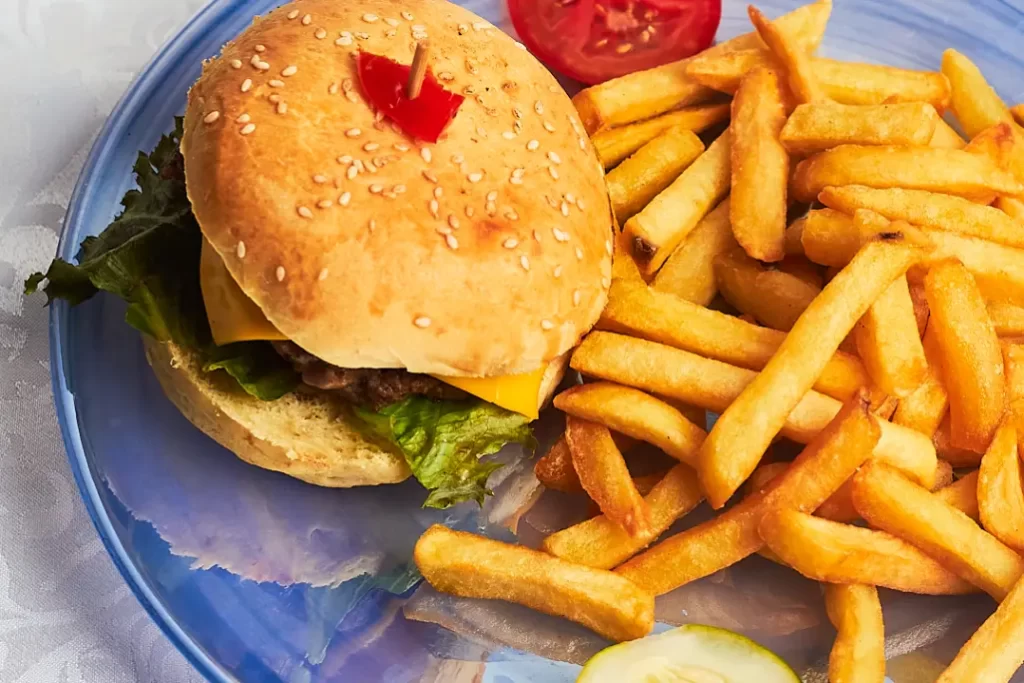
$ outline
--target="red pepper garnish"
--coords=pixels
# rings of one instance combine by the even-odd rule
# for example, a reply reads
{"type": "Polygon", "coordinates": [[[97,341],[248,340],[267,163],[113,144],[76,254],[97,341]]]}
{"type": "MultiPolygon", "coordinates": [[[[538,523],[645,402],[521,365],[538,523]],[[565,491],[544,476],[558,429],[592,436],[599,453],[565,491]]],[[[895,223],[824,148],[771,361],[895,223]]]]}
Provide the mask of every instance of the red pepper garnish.
{"type": "Polygon", "coordinates": [[[425,76],[420,94],[414,101],[407,98],[405,91],[411,67],[396,62],[386,57],[360,52],[357,64],[360,82],[363,91],[372,106],[394,121],[410,137],[435,143],[454,117],[465,97],[445,90],[428,70],[425,76]]]}

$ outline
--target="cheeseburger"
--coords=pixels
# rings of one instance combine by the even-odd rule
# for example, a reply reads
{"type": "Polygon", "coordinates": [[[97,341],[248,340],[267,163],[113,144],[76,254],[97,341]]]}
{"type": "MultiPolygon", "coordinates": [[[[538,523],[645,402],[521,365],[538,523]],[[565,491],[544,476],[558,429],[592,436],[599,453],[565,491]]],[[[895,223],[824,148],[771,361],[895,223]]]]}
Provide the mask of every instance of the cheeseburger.
{"type": "Polygon", "coordinates": [[[245,461],[320,485],[339,487],[398,482],[413,474],[428,489],[427,504],[441,507],[465,500],[482,501],[494,464],[481,459],[509,442],[531,443],[530,424],[561,378],[567,353],[594,324],[605,302],[611,272],[612,220],[600,165],[569,99],[546,69],[510,37],[470,12],[441,0],[297,0],[264,16],[205,64],[175,130],[135,165],[139,188],[125,196],[123,211],[105,232],[84,242],[75,265],[56,260],[47,273],[32,276],[26,286],[77,303],[103,289],[128,301],[127,322],[141,330],[149,360],[166,394],[192,423],[245,461]]]}

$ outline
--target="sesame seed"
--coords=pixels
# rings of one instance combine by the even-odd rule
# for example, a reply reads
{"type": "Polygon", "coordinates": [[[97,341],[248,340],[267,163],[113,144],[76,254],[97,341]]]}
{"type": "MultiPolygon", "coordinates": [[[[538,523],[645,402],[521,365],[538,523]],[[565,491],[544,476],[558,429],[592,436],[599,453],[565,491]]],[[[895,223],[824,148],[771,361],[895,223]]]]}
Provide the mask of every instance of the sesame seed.
{"type": "Polygon", "coordinates": [[[542,238],[540,233],[539,230],[535,229],[533,231],[533,236],[535,240],[539,243],[543,242],[542,241],[542,238]]]}
{"type": "Polygon", "coordinates": [[[243,65],[241,61],[242,60],[235,59],[230,62],[231,67],[235,69],[241,69],[243,65]]]}
{"type": "Polygon", "coordinates": [[[284,82],[278,79],[272,79],[267,82],[270,87],[277,88],[284,87],[284,82]]]}
{"type": "Polygon", "coordinates": [[[394,143],[393,148],[397,151],[404,152],[409,151],[410,147],[403,143],[394,143]]]}
{"type": "Polygon", "coordinates": [[[255,131],[256,125],[252,123],[247,123],[240,131],[240,135],[248,135],[255,131]]]}
{"type": "Polygon", "coordinates": [[[546,121],[542,124],[546,131],[551,132],[555,132],[555,126],[551,123],[548,121],[546,121]]]}
{"type": "Polygon", "coordinates": [[[523,181],[521,177],[519,176],[514,176],[510,177],[509,182],[514,185],[522,185],[523,181]]]}
{"type": "Polygon", "coordinates": [[[483,179],[483,173],[479,172],[475,172],[468,175],[467,178],[471,183],[477,183],[483,179]]]}
{"type": "Polygon", "coordinates": [[[244,113],[236,119],[236,123],[244,124],[250,122],[251,118],[248,113],[244,113]]]}
{"type": "Polygon", "coordinates": [[[356,178],[359,172],[359,167],[353,164],[347,169],[346,175],[349,180],[356,178]]]}
{"type": "Polygon", "coordinates": [[[366,13],[362,15],[362,20],[367,23],[372,23],[376,22],[380,18],[376,15],[371,13],[366,13]]]}
{"type": "Polygon", "coordinates": [[[340,164],[345,165],[351,164],[353,161],[353,157],[350,155],[343,155],[338,157],[336,161],[340,164]]]}
{"type": "Polygon", "coordinates": [[[410,21],[414,20],[414,15],[411,13],[407,11],[402,11],[401,14],[402,18],[406,20],[406,21],[410,21]]]}
{"type": "Polygon", "coordinates": [[[575,253],[578,260],[583,260],[584,255],[583,251],[581,247],[577,246],[575,250],[575,253]]]}
{"type": "Polygon", "coordinates": [[[353,91],[349,91],[345,93],[346,99],[351,102],[354,103],[358,102],[358,97],[353,91]]]}
{"type": "Polygon", "coordinates": [[[521,119],[523,115],[522,110],[518,107],[513,107],[513,112],[514,118],[519,119],[521,119]]]}
{"type": "Polygon", "coordinates": [[[269,94],[268,100],[272,103],[276,104],[280,102],[281,102],[281,97],[278,93],[274,93],[270,95],[269,94]]]}
{"type": "Polygon", "coordinates": [[[358,128],[351,128],[346,131],[346,136],[352,138],[359,137],[361,134],[361,130],[358,128]]]}
{"type": "Polygon", "coordinates": [[[326,199],[318,202],[317,205],[318,208],[323,209],[331,208],[333,205],[333,201],[326,199]]]}
{"type": "Polygon", "coordinates": [[[452,231],[449,227],[443,225],[435,228],[435,231],[439,234],[443,236],[451,235],[452,231]]]}
{"type": "Polygon", "coordinates": [[[272,68],[269,63],[265,61],[260,61],[255,67],[261,71],[268,71],[272,68]]]}
{"type": "Polygon", "coordinates": [[[561,91],[561,90],[557,85],[551,84],[553,85],[549,85],[549,91],[553,93],[557,93],[561,91]]]}
{"type": "Polygon", "coordinates": [[[363,145],[363,150],[369,152],[376,151],[381,146],[377,143],[370,142],[363,145]]]}
{"type": "Polygon", "coordinates": [[[518,246],[519,242],[516,238],[508,238],[503,242],[503,246],[507,249],[513,249],[518,246]]]}
{"type": "Polygon", "coordinates": [[[525,45],[517,41],[514,41],[514,44],[519,48],[525,51],[527,49],[525,45]]]}
{"type": "Polygon", "coordinates": [[[276,279],[280,282],[284,280],[286,272],[283,266],[278,266],[275,273],[276,279]]]}
{"type": "Polygon", "coordinates": [[[573,295],[573,304],[574,306],[578,306],[580,302],[581,296],[580,290],[576,289],[578,290],[574,290],[573,295]]]}
{"type": "Polygon", "coordinates": [[[472,218],[475,214],[475,210],[472,206],[468,205],[465,208],[465,214],[468,218],[472,218]]]}
{"type": "Polygon", "coordinates": [[[439,204],[436,199],[432,199],[429,203],[429,209],[431,214],[436,218],[438,214],[439,208],[439,204]]]}
{"type": "Polygon", "coordinates": [[[563,266],[559,265],[554,268],[553,273],[554,278],[560,278],[561,275],[563,270],[563,266]]]}
{"type": "Polygon", "coordinates": [[[438,78],[443,81],[450,81],[454,79],[453,74],[447,71],[443,71],[438,74],[438,78]]]}
{"type": "Polygon", "coordinates": [[[246,247],[244,241],[239,241],[236,246],[236,254],[239,259],[243,259],[246,254],[246,247]]]}
{"type": "Polygon", "coordinates": [[[486,138],[487,136],[487,132],[484,128],[480,127],[479,126],[476,130],[478,136],[481,137],[486,138]]]}
{"type": "Polygon", "coordinates": [[[426,27],[425,25],[417,24],[418,25],[413,25],[411,28],[413,32],[424,33],[426,32],[426,27]]]}
{"type": "Polygon", "coordinates": [[[605,277],[603,277],[601,281],[603,287],[606,289],[610,286],[610,282],[609,278],[605,277]]]}
{"type": "Polygon", "coordinates": [[[451,159],[452,163],[457,164],[461,164],[465,161],[463,155],[459,154],[456,154],[451,157],[451,159]]]}
{"type": "Polygon", "coordinates": [[[362,163],[362,167],[372,173],[376,173],[378,169],[372,159],[365,162],[359,162],[362,163]]]}
{"type": "Polygon", "coordinates": [[[552,178],[558,180],[559,176],[557,169],[553,166],[549,166],[548,171],[552,178]]]}
{"type": "Polygon", "coordinates": [[[565,232],[557,228],[553,228],[552,231],[556,241],[561,242],[567,242],[570,240],[570,236],[565,232]]]}
{"type": "Polygon", "coordinates": [[[585,138],[581,137],[578,138],[578,143],[581,150],[585,150],[586,148],[586,143],[585,138]]]}
{"type": "Polygon", "coordinates": [[[454,235],[448,234],[445,239],[447,246],[453,250],[458,249],[458,241],[454,235]]]}
{"type": "Polygon", "coordinates": [[[605,245],[605,249],[608,255],[612,255],[613,253],[613,248],[612,243],[610,240],[606,240],[605,245]]]}
{"type": "Polygon", "coordinates": [[[473,27],[475,31],[485,30],[485,29],[489,28],[489,24],[485,22],[474,22],[473,27]]]}
{"type": "Polygon", "coordinates": [[[542,329],[546,330],[550,330],[554,328],[553,322],[547,319],[543,319],[541,322],[542,329]]]}
{"type": "Polygon", "coordinates": [[[339,198],[339,204],[344,207],[349,205],[351,198],[351,193],[346,191],[339,198]]]}
{"type": "Polygon", "coordinates": [[[327,268],[322,268],[324,269],[321,269],[318,275],[318,281],[324,281],[328,276],[329,272],[327,268]]]}
{"type": "Polygon", "coordinates": [[[453,213],[448,216],[448,223],[452,229],[457,229],[460,227],[460,223],[458,219],[453,213]]]}
{"type": "Polygon", "coordinates": [[[322,40],[326,38],[328,34],[326,30],[322,28],[320,28],[315,31],[314,35],[317,39],[322,40]]]}
{"type": "Polygon", "coordinates": [[[288,20],[293,20],[298,17],[299,13],[299,10],[292,10],[287,16],[288,20]]]}
{"type": "Polygon", "coordinates": [[[524,270],[529,271],[530,269],[530,263],[529,258],[525,255],[520,255],[520,265],[524,270]]]}
{"type": "Polygon", "coordinates": [[[277,103],[276,109],[277,113],[282,115],[287,113],[288,107],[287,103],[282,101],[277,103]]]}
{"type": "Polygon", "coordinates": [[[537,150],[539,147],[539,140],[534,139],[527,142],[527,149],[531,151],[537,150]]]}
{"type": "Polygon", "coordinates": [[[517,136],[515,132],[511,131],[505,131],[502,133],[502,137],[507,140],[512,140],[516,138],[517,136]]]}
{"type": "Polygon", "coordinates": [[[308,218],[312,218],[313,215],[311,210],[305,206],[297,206],[297,212],[301,217],[308,218]]]}
{"type": "Polygon", "coordinates": [[[309,26],[312,22],[312,18],[310,14],[306,14],[302,17],[301,24],[309,26]]]}
{"type": "Polygon", "coordinates": [[[504,213],[505,217],[512,221],[516,221],[519,217],[516,211],[508,207],[504,213]]]}
{"type": "Polygon", "coordinates": [[[257,44],[254,49],[258,53],[262,53],[266,51],[266,47],[261,44],[257,44]]]}
{"type": "Polygon", "coordinates": [[[469,28],[466,24],[462,23],[460,23],[457,28],[459,35],[463,34],[469,30],[469,28]]]}
{"type": "Polygon", "coordinates": [[[431,163],[432,159],[432,151],[428,148],[424,147],[420,149],[420,154],[423,160],[427,163],[431,163]]]}
{"type": "Polygon", "coordinates": [[[252,85],[252,80],[247,78],[243,82],[241,85],[241,89],[242,93],[247,92],[251,89],[252,85]]]}
{"type": "Polygon", "coordinates": [[[250,61],[251,66],[256,67],[262,62],[262,61],[258,54],[254,55],[253,55],[250,61]]]}
{"type": "Polygon", "coordinates": [[[320,174],[316,174],[312,176],[312,180],[317,184],[325,184],[328,180],[327,176],[320,174]]]}
{"type": "Polygon", "coordinates": [[[374,219],[370,219],[368,223],[368,228],[371,233],[375,231],[376,226],[376,222],[374,219]]]}
{"type": "Polygon", "coordinates": [[[385,18],[384,20],[389,26],[396,27],[400,25],[400,21],[396,19],[392,18],[385,18]]]}
{"type": "Polygon", "coordinates": [[[485,210],[489,216],[494,216],[497,210],[494,202],[488,201],[485,206],[485,210]]]}
{"type": "Polygon", "coordinates": [[[428,169],[424,169],[421,173],[425,179],[431,182],[437,184],[438,180],[435,174],[428,169]]]}
{"type": "Polygon", "coordinates": [[[368,189],[369,189],[370,193],[375,194],[380,194],[383,190],[383,186],[379,184],[371,184],[368,189]]]}
{"type": "Polygon", "coordinates": [[[550,151],[546,154],[549,160],[556,164],[560,164],[561,160],[560,156],[554,151],[550,151]]]}
{"type": "Polygon", "coordinates": [[[436,198],[441,198],[443,194],[443,188],[441,187],[435,187],[433,191],[433,196],[436,198]]]}
{"type": "Polygon", "coordinates": [[[521,167],[516,167],[512,172],[512,176],[515,177],[522,177],[525,172],[525,169],[521,167]]]}
{"type": "Polygon", "coordinates": [[[352,44],[352,39],[351,35],[342,35],[334,41],[336,46],[348,46],[352,44]]]}
{"type": "Polygon", "coordinates": [[[211,124],[217,121],[220,117],[220,111],[212,111],[205,116],[203,120],[206,124],[211,124]]]}
{"type": "Polygon", "coordinates": [[[544,111],[544,108],[542,102],[538,101],[536,101],[534,106],[534,110],[538,115],[542,115],[544,111]]]}
{"type": "Polygon", "coordinates": [[[572,192],[566,192],[565,197],[566,201],[572,204],[575,202],[575,198],[572,192]]]}
{"type": "Polygon", "coordinates": [[[431,319],[426,316],[418,316],[413,321],[416,326],[422,328],[428,328],[431,324],[431,319]]]}
{"type": "Polygon", "coordinates": [[[569,207],[567,203],[563,201],[560,206],[560,210],[563,216],[568,217],[569,213],[569,207]]]}
{"type": "Polygon", "coordinates": [[[576,202],[575,202],[577,206],[581,211],[585,209],[585,205],[583,199],[581,198],[577,198],[576,202]]]}
{"type": "Polygon", "coordinates": [[[356,32],[355,35],[356,38],[362,40],[366,40],[370,38],[369,34],[365,32],[356,32]]]}
{"type": "Polygon", "coordinates": [[[285,77],[290,77],[297,73],[298,67],[294,65],[291,65],[282,70],[281,75],[285,77]]]}

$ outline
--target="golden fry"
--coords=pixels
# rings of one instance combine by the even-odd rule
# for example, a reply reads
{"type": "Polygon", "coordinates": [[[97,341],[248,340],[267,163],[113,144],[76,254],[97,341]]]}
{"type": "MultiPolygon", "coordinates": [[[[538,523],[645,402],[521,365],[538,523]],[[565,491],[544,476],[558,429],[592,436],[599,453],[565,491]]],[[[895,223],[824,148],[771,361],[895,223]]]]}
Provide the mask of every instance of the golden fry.
{"type": "Polygon", "coordinates": [[[815,516],[836,522],[849,523],[859,520],[859,515],[854,508],[852,500],[852,480],[848,480],[838,490],[815,511],[815,516]]]}
{"type": "Polygon", "coordinates": [[[1012,420],[1008,419],[1001,424],[982,460],[979,471],[977,495],[980,518],[983,528],[1007,545],[1019,551],[1024,550],[1024,490],[1021,483],[1021,469],[1017,449],[1017,432],[1012,420]]]}
{"type": "Polygon", "coordinates": [[[616,571],[641,586],[659,595],[731,565],[756,552],[764,545],[757,530],[764,514],[775,507],[789,507],[800,510],[813,510],[832,494],[865,460],[879,440],[879,422],[869,413],[867,401],[861,396],[850,401],[779,477],[769,483],[762,492],[748,497],[716,518],[671,537],[621,566],[616,571]]]}
{"type": "Polygon", "coordinates": [[[919,548],[962,577],[1001,601],[1024,572],[1024,559],[997,539],[981,529],[968,516],[886,466],[875,462],[869,462],[854,477],[854,504],[861,516],[871,525],[900,537],[919,548]]]}
{"type": "Polygon", "coordinates": [[[1008,404],[1024,399],[1024,343],[1001,340],[1001,345],[1006,381],[1008,404]]]}
{"type": "Polygon", "coordinates": [[[671,254],[652,281],[652,287],[657,290],[670,293],[701,306],[708,306],[718,292],[714,271],[714,258],[719,254],[729,251],[737,246],[729,220],[730,203],[728,198],[704,217],[671,254]]]}
{"type": "Polygon", "coordinates": [[[774,462],[761,465],[755,470],[747,481],[748,494],[759,493],[788,468],[790,464],[789,462],[774,462]]]}
{"type": "Polygon", "coordinates": [[[943,54],[941,71],[949,80],[951,86],[952,108],[961,126],[968,137],[972,138],[985,129],[998,123],[1005,122],[1013,123],[1013,119],[1007,107],[987,82],[978,67],[962,54],[952,49],[947,49],[943,54]]]}
{"type": "Polygon", "coordinates": [[[818,83],[813,73],[808,54],[801,46],[796,44],[776,25],[751,4],[748,8],[748,15],[756,31],[778,63],[782,65],[786,72],[789,89],[798,104],[826,101],[827,97],[818,83]]]}
{"type": "Polygon", "coordinates": [[[644,498],[651,512],[651,525],[648,531],[638,536],[631,536],[603,515],[595,517],[550,535],[542,543],[541,548],[546,552],[573,563],[601,569],[612,569],[642,550],[655,540],[675,522],[696,507],[704,499],[695,471],[687,465],[679,464],[667,473],[644,498]]]}
{"type": "Polygon", "coordinates": [[[772,329],[788,331],[811,303],[821,292],[821,288],[808,284],[799,278],[780,270],[766,267],[739,249],[718,255],[713,264],[718,289],[727,302],[742,313],[749,314],[772,329]]]}
{"type": "Polygon", "coordinates": [[[507,544],[465,532],[454,531],[435,524],[425,531],[415,546],[414,561],[427,582],[438,591],[471,598],[497,599],[524,605],[541,612],[570,619],[613,641],[629,640],[646,636],[654,627],[654,599],[652,595],[614,573],[573,564],[529,548],[507,544]]]}
{"type": "Polygon", "coordinates": [[[810,579],[830,583],[854,583],[880,586],[911,593],[942,595],[974,592],[974,587],[910,544],[886,532],[839,523],[780,506],[764,516],[759,527],[759,533],[769,548],[786,564],[810,579]]]}
{"type": "Polygon", "coordinates": [[[980,465],[984,449],[978,450],[968,449],[953,445],[951,434],[951,420],[950,415],[947,411],[933,437],[933,441],[938,456],[959,468],[968,467],[976,467],[980,465]]]}
{"type": "Polygon", "coordinates": [[[780,135],[781,142],[792,155],[806,156],[842,145],[928,145],[934,135],[940,117],[933,106],[925,102],[876,105],[844,105],[833,103],[802,104],[797,107],[788,119],[780,135]]]}
{"type": "Polygon", "coordinates": [[[674,181],[705,149],[700,139],[691,131],[679,128],[671,128],[656,137],[607,174],[606,181],[613,211],[618,221],[623,222],[642,209],[659,193],[674,181]]]}
{"type": "Polygon", "coordinates": [[[951,484],[935,491],[934,495],[949,505],[961,511],[973,520],[978,521],[980,516],[977,492],[978,488],[979,470],[974,470],[951,484]]]}
{"type": "Polygon", "coordinates": [[[833,683],[882,683],[885,678],[885,637],[882,612],[877,590],[874,586],[854,584],[824,585],[826,610],[830,620],[838,632],[829,657],[829,680],[833,683]]]}
{"type": "Polygon", "coordinates": [[[749,256],[765,262],[781,261],[785,255],[784,241],[787,222],[787,189],[789,178],[789,157],[778,138],[786,119],[781,90],[776,75],[768,69],[758,69],[746,76],[732,103],[731,196],[730,219],[734,236],[749,256]]]}
{"type": "Polygon", "coordinates": [[[720,416],[701,448],[698,471],[710,504],[716,509],[721,507],[756,467],[761,457],[785,423],[789,414],[809,390],[842,341],[869,307],[891,284],[921,258],[921,250],[901,244],[877,241],[866,244],[846,268],[833,279],[800,317],[776,353],[756,378],[720,416]]]}
{"type": "Polygon", "coordinates": [[[936,329],[937,341],[944,377],[956,378],[946,383],[950,405],[952,445],[982,452],[988,445],[1003,415],[1006,405],[1004,369],[999,342],[981,294],[972,277],[963,265],[954,261],[946,261],[932,266],[925,280],[926,294],[931,312],[931,323],[936,329]]]}
{"type": "Polygon", "coordinates": [[[933,136],[928,145],[932,147],[954,149],[963,149],[967,143],[945,120],[940,117],[937,122],[936,128],[933,136]]]}
{"type": "Polygon", "coordinates": [[[996,302],[989,304],[988,309],[989,315],[998,336],[1003,337],[1024,337],[1024,306],[996,302]]]}
{"type": "Polygon", "coordinates": [[[553,405],[567,414],[587,421],[599,423],[615,431],[655,445],[668,455],[692,466],[696,464],[696,455],[706,435],[705,431],[691,422],[679,411],[667,403],[634,388],[603,382],[597,382],[573,387],[555,397],[553,405]]]}
{"type": "Polygon", "coordinates": [[[891,395],[901,398],[909,395],[924,381],[928,368],[914,313],[914,308],[906,278],[902,276],[896,279],[871,306],[855,327],[854,334],[860,356],[869,375],[881,390],[891,395]]]}
{"type": "Polygon", "coordinates": [[[730,110],[729,102],[691,106],[662,114],[654,118],[597,133],[592,139],[595,148],[602,163],[607,170],[614,167],[660,134],[673,128],[680,128],[700,133],[717,124],[728,119],[730,110]]]}
{"type": "Polygon", "coordinates": [[[633,241],[633,255],[645,277],[652,277],[676,247],[729,191],[730,175],[731,137],[728,129],[667,188],[660,193],[639,213],[628,219],[624,228],[633,241]]]}
{"type": "Polygon", "coordinates": [[[791,187],[796,200],[808,202],[813,201],[826,186],[863,185],[881,189],[898,187],[950,194],[985,203],[992,201],[998,194],[1019,195],[1024,189],[1009,173],[999,168],[989,157],[962,150],[921,147],[870,146],[844,145],[809,158],[797,165],[791,187]]]}
{"type": "Polygon", "coordinates": [[[994,207],[979,204],[959,197],[920,190],[909,190],[896,188],[878,189],[862,186],[849,185],[842,187],[825,187],[817,198],[827,206],[851,215],[858,209],[871,210],[891,220],[902,220],[927,228],[959,233],[1019,248],[1024,246],[1024,226],[994,207]]]}
{"type": "Polygon", "coordinates": [[[993,205],[998,209],[1002,211],[1012,218],[1020,222],[1024,222],[1024,202],[1019,199],[1008,197],[998,197],[993,205]]]}
{"type": "Polygon", "coordinates": [[[606,516],[618,524],[630,535],[639,535],[648,532],[650,521],[648,508],[633,482],[622,455],[614,443],[607,427],[570,416],[566,419],[565,438],[572,456],[572,461],[583,488],[606,516]]]}
{"type": "Polygon", "coordinates": [[[927,369],[925,378],[915,391],[901,399],[892,419],[893,423],[908,427],[929,437],[934,435],[948,409],[948,396],[941,375],[940,358],[935,328],[930,324],[926,330],[922,345],[927,363],[927,369]]]}
{"type": "Polygon", "coordinates": [[[941,674],[935,683],[1008,683],[1024,661],[1024,585],[1019,580],[996,610],[969,639],[947,669],[941,674]]]}

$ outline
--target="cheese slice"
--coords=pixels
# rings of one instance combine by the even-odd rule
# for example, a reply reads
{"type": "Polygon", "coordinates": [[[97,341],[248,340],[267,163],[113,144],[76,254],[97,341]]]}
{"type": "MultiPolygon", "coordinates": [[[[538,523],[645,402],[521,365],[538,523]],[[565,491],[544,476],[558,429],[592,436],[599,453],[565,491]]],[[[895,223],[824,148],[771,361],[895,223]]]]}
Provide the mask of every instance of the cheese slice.
{"type": "MultiPolygon", "coordinates": [[[[246,296],[228,271],[221,257],[204,238],[202,247],[200,267],[200,281],[203,298],[214,341],[218,346],[243,341],[274,340],[288,340],[269,320],[258,306],[246,296]]],[[[540,387],[543,382],[545,367],[534,372],[500,377],[468,377],[434,376],[439,380],[491,403],[534,419],[538,416],[540,387]]]]}
{"type": "Polygon", "coordinates": [[[224,264],[220,256],[204,237],[202,246],[200,266],[200,283],[204,302],[214,342],[218,345],[244,341],[267,340],[283,340],[287,339],[265,316],[259,307],[245,295],[224,264]]]}

